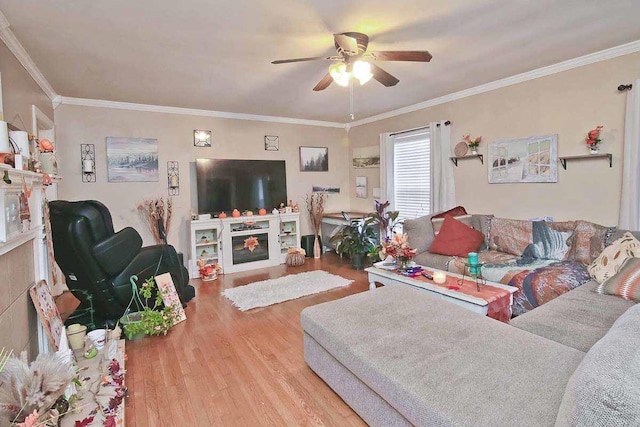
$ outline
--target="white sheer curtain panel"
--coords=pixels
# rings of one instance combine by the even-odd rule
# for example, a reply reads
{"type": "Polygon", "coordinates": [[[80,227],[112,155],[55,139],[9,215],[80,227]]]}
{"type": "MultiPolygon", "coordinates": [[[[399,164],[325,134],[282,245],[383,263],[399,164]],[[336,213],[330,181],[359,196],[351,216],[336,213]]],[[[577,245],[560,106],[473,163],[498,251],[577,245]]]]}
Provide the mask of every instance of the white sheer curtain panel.
{"type": "Polygon", "coordinates": [[[619,227],[623,229],[640,230],[640,79],[633,81],[632,89],[627,92],[623,160],[623,174],[622,189],[619,220],[619,227]]]}
{"type": "Polygon", "coordinates": [[[435,213],[453,208],[456,204],[455,195],[455,187],[453,165],[449,158],[451,155],[451,149],[450,126],[445,124],[445,121],[430,123],[431,139],[432,185],[431,200],[431,212],[435,213]]]}

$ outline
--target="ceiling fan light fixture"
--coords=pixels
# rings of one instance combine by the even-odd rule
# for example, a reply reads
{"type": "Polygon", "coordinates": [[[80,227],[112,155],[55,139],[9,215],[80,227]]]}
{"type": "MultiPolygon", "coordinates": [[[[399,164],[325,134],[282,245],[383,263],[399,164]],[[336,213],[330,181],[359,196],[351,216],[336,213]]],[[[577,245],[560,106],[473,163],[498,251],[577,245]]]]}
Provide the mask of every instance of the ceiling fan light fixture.
{"type": "Polygon", "coordinates": [[[365,61],[357,60],[353,65],[353,74],[355,78],[359,80],[360,84],[363,85],[369,81],[373,77],[373,73],[371,71],[371,67],[369,63],[365,61]]]}
{"type": "Polygon", "coordinates": [[[348,87],[351,74],[347,70],[346,64],[342,62],[334,64],[329,67],[329,73],[335,82],[339,85],[344,87],[348,87]]]}

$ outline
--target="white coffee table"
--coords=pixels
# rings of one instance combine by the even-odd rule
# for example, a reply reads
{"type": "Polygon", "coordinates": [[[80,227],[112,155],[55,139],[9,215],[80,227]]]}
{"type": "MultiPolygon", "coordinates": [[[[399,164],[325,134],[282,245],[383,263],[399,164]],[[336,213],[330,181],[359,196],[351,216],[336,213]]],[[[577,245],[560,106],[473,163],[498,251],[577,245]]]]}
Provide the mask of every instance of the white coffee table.
{"type": "MultiPolygon", "coordinates": [[[[376,282],[385,285],[400,285],[409,286],[416,289],[427,292],[433,295],[451,302],[474,312],[481,314],[486,315],[488,311],[488,302],[482,299],[424,281],[404,276],[395,272],[375,267],[370,267],[364,270],[368,273],[368,280],[370,284],[369,290],[376,289],[376,282]]],[[[519,288],[492,282],[486,281],[485,284],[491,286],[509,291],[510,295],[510,304],[513,305],[513,295],[519,288]]],[[[458,274],[448,272],[444,272],[447,276],[461,278],[463,277],[458,274]]],[[[424,268],[430,271],[442,271],[436,269],[424,268]]],[[[466,276],[467,280],[470,277],[466,276]]]]}

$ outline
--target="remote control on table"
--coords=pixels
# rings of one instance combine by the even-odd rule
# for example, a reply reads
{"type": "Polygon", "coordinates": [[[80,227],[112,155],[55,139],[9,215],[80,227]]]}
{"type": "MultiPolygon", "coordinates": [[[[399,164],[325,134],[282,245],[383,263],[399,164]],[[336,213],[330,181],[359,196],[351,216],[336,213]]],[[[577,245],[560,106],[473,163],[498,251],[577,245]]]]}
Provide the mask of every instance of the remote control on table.
{"type": "Polygon", "coordinates": [[[425,272],[424,272],[422,273],[421,273],[424,277],[430,280],[433,280],[433,276],[425,272]]]}

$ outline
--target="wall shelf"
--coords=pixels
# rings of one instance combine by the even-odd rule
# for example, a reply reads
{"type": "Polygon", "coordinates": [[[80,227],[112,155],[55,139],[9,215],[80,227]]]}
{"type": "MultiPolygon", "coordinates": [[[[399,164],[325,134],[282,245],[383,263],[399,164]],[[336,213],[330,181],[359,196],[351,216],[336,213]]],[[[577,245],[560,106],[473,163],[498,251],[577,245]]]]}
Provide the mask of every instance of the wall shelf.
{"type": "Polygon", "coordinates": [[[483,154],[473,154],[469,155],[454,157],[450,157],[450,159],[454,164],[457,168],[458,164],[458,160],[464,159],[477,158],[481,161],[482,165],[484,163],[483,160],[483,154]]]}
{"type": "Polygon", "coordinates": [[[586,155],[568,156],[559,157],[559,160],[562,166],[566,171],[567,167],[567,160],[581,160],[592,159],[605,158],[609,160],[609,165],[611,169],[612,165],[612,153],[603,153],[601,154],[590,154],[586,155]]]}

